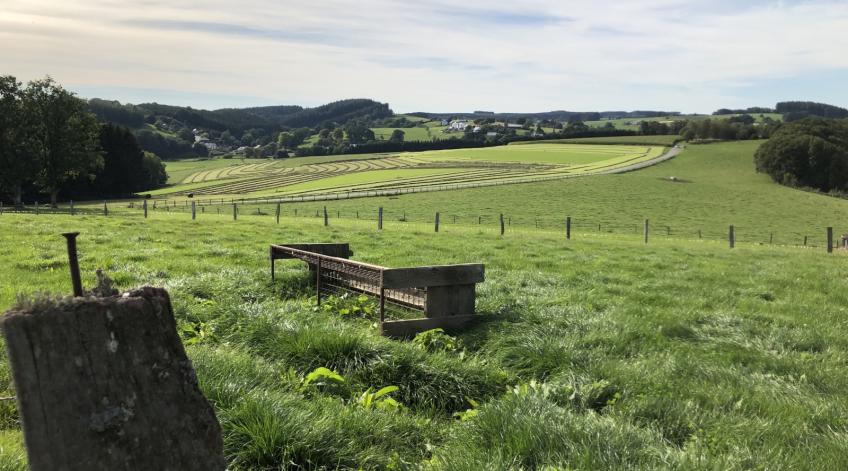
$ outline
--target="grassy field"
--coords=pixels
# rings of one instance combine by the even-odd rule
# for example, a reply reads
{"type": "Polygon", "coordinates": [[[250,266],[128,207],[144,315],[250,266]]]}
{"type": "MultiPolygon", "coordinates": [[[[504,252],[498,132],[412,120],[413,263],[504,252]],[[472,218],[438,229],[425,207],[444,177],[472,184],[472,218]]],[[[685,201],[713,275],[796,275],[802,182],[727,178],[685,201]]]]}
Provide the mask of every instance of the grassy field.
{"type": "MultiPolygon", "coordinates": [[[[842,469],[848,468],[848,341],[845,336],[848,296],[843,283],[846,254],[745,244],[731,251],[723,243],[656,240],[649,244],[621,235],[583,233],[566,242],[561,233],[510,227],[504,237],[487,228],[446,224],[438,235],[428,225],[387,221],[384,231],[376,231],[371,221],[335,220],[327,228],[314,218],[283,218],[279,226],[268,216],[206,216],[192,223],[185,214],[156,212],[146,221],[136,212],[109,217],[4,214],[0,220],[0,309],[9,308],[19,293],[70,291],[61,232],[78,230],[85,285],[93,285],[95,268],[103,267],[123,289],[148,284],[167,287],[202,388],[213,404],[223,428],[230,469],[326,468],[475,470],[480,469],[842,469]],[[471,262],[486,263],[486,281],[478,288],[478,323],[456,337],[460,346],[445,351],[378,337],[372,318],[349,318],[339,308],[357,300],[330,302],[327,309],[315,310],[306,268],[295,262],[280,264],[277,285],[267,278],[267,243],[302,241],[350,241],[358,259],[390,266],[471,262]],[[404,406],[400,410],[364,406],[359,399],[365,390],[391,385],[400,389],[391,395],[404,406]],[[304,385],[304,376],[320,366],[342,374],[344,384],[304,385]]],[[[25,470],[14,403],[2,400],[0,410],[0,469],[25,470]]],[[[0,357],[0,396],[12,395],[7,364],[0,357]]],[[[543,199],[542,186],[516,186],[525,200],[543,199]]],[[[824,197],[788,192],[780,203],[792,209],[792,196],[824,197]]],[[[754,204],[738,209],[755,215],[761,210],[754,204]]],[[[458,200],[474,192],[445,192],[458,200]]],[[[721,151],[710,151],[720,168],[721,151]]],[[[673,189],[657,187],[674,199],[673,189]]]]}
{"type": "Polygon", "coordinates": [[[201,161],[184,163],[175,170],[182,179],[180,183],[147,193],[160,198],[184,198],[189,193],[205,197],[252,197],[306,195],[374,190],[391,190],[428,187],[436,185],[498,184],[535,178],[557,178],[605,172],[658,157],[664,151],[661,145],[630,145],[537,144],[532,146],[501,146],[484,148],[322,158],[318,157],[271,160],[256,160],[244,163],[221,164],[216,161],[201,161]],[[196,164],[196,172],[186,170],[196,164]],[[352,176],[363,171],[368,175],[352,176]],[[437,173],[444,178],[433,179],[437,173]]]}
{"type": "Polygon", "coordinates": [[[171,185],[182,183],[189,175],[202,171],[218,169],[236,165],[259,163],[267,161],[269,159],[221,159],[216,159],[165,161],[166,169],[168,176],[168,184],[171,185]]]}
{"type": "Polygon", "coordinates": [[[649,136],[638,135],[636,136],[624,136],[602,137],[580,138],[538,141],[522,141],[510,143],[510,145],[545,144],[561,143],[566,144],[597,144],[620,145],[642,146],[646,145],[651,146],[664,146],[669,147],[681,140],[679,136],[673,135],[665,135],[649,136]]]}
{"type": "MultiPolygon", "coordinates": [[[[513,226],[562,229],[565,216],[572,216],[574,226],[581,230],[597,232],[600,223],[602,232],[640,238],[644,219],[650,219],[654,237],[697,239],[699,230],[703,238],[726,239],[729,225],[734,223],[738,240],[749,242],[802,245],[806,236],[810,245],[824,246],[825,226],[833,226],[837,237],[848,231],[845,215],[848,210],[848,201],[780,186],[754,170],[753,154],[759,143],[750,141],[691,146],[674,159],[639,171],[615,175],[603,175],[555,181],[447,191],[310,203],[288,203],[284,205],[283,214],[313,215],[325,205],[333,216],[340,212],[342,218],[353,218],[358,211],[361,217],[375,219],[378,206],[383,206],[387,218],[431,223],[436,211],[442,214],[442,223],[477,224],[480,220],[486,227],[495,228],[500,212],[509,218],[513,226]]],[[[274,211],[269,205],[262,210],[269,214],[274,211]]]]}

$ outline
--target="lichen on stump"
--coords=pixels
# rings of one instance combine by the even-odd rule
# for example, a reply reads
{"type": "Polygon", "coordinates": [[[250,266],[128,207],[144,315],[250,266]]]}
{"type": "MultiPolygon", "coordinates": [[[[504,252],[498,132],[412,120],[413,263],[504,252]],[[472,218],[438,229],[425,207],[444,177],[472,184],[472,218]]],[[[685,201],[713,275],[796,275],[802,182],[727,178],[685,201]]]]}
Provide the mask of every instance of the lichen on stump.
{"type": "Polygon", "coordinates": [[[164,289],[146,287],[123,295],[101,298],[89,297],[37,302],[7,313],[2,322],[17,395],[18,406],[31,470],[49,470],[222,470],[226,468],[220,428],[212,408],[199,389],[194,370],[177,335],[169,295],[164,289]]]}

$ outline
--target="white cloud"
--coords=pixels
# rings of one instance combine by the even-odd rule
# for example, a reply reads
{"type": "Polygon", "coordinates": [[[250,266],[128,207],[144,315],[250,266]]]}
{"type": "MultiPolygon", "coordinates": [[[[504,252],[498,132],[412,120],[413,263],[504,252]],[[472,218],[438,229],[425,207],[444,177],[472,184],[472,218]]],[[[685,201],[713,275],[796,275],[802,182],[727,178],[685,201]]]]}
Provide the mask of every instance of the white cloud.
{"type": "MultiPolygon", "coordinates": [[[[0,17],[3,72],[27,79],[50,74],[68,87],[88,90],[145,89],[155,101],[155,90],[187,92],[186,97],[203,95],[208,102],[187,104],[218,107],[211,95],[259,97],[271,103],[316,104],[347,97],[370,97],[389,102],[400,111],[493,109],[516,111],[537,111],[553,109],[614,109],[657,108],[707,112],[721,106],[771,105],[735,96],[734,87],[782,78],[848,70],[847,3],[842,1],[752,2],[663,0],[586,2],[570,1],[403,2],[383,0],[299,2],[261,0],[185,2],[159,1],[7,0],[0,17]]],[[[809,91],[798,90],[799,99],[809,91]]]]}

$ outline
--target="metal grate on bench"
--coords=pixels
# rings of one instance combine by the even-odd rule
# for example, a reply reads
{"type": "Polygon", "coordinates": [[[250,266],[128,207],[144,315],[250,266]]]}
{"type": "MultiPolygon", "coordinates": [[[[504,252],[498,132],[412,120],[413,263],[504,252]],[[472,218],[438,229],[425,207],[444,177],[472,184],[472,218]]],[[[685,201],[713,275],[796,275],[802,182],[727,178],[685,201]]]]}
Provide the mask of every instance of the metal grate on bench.
{"type": "Polygon", "coordinates": [[[298,259],[307,263],[315,279],[317,299],[319,306],[323,294],[346,292],[362,293],[379,299],[381,331],[386,335],[396,337],[408,336],[420,331],[438,327],[448,328],[457,327],[470,320],[474,313],[475,285],[484,280],[484,268],[482,264],[447,265],[406,268],[389,268],[348,259],[352,254],[348,244],[285,244],[270,246],[271,276],[275,280],[275,261],[279,259],[298,259]],[[420,319],[386,320],[387,304],[401,309],[422,312],[427,317],[420,319]]]}

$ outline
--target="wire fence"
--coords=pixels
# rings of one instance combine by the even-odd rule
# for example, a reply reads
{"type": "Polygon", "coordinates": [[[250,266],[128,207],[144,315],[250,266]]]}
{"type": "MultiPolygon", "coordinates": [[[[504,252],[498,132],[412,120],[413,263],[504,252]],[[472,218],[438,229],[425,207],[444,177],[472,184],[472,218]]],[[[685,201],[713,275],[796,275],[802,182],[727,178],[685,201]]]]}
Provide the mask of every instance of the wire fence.
{"type": "Polygon", "coordinates": [[[373,224],[374,230],[386,230],[401,225],[432,232],[448,231],[453,227],[475,228],[480,231],[507,234],[528,231],[557,232],[568,238],[602,235],[626,236],[643,239],[649,244],[652,240],[677,239],[696,241],[724,241],[730,246],[746,244],[793,246],[825,249],[846,248],[848,227],[837,228],[823,225],[819,228],[800,228],[793,231],[777,228],[730,225],[726,226],[679,224],[663,220],[594,220],[585,217],[512,215],[508,213],[495,212],[476,214],[440,212],[425,215],[419,208],[414,212],[378,207],[364,209],[334,208],[329,206],[305,207],[274,202],[235,202],[224,204],[205,204],[201,201],[170,201],[160,204],[144,200],[104,202],[95,204],[90,202],[76,206],[72,203],[66,203],[54,208],[44,205],[32,204],[20,208],[0,207],[0,217],[5,213],[23,213],[41,215],[61,214],[70,215],[146,217],[155,214],[176,214],[194,220],[211,216],[238,221],[241,216],[270,218],[278,223],[282,219],[312,219],[329,226],[339,219],[373,224]]]}

